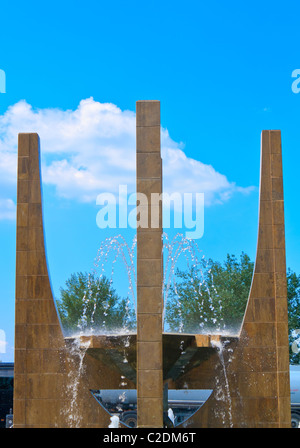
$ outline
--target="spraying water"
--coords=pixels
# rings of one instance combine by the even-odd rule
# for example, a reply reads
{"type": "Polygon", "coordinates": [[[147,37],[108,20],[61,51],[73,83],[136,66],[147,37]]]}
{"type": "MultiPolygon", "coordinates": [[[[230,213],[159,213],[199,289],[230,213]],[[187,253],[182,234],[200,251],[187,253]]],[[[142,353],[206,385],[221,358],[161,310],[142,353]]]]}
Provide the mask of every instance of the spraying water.
{"type": "Polygon", "coordinates": [[[187,238],[179,232],[171,241],[165,232],[163,235],[163,253],[165,261],[163,286],[164,306],[164,318],[166,327],[166,312],[169,305],[168,301],[172,300],[171,306],[176,308],[179,323],[176,332],[182,333],[183,331],[199,333],[203,332],[209,328],[211,334],[213,328],[217,333],[225,326],[221,314],[222,306],[220,297],[214,284],[213,275],[205,258],[196,241],[197,240],[187,238]],[[193,301],[197,307],[196,312],[198,316],[198,321],[197,328],[189,328],[189,324],[184,317],[184,304],[186,300],[186,286],[193,297],[193,301]],[[184,284],[176,281],[179,264],[184,268],[186,265],[189,278],[183,272],[181,276],[184,280],[184,284]]]}
{"type": "MultiPolygon", "coordinates": [[[[222,303],[215,286],[212,272],[199,247],[196,240],[186,238],[183,234],[179,233],[171,240],[165,232],[162,236],[163,245],[162,252],[164,266],[162,287],[163,301],[163,316],[165,331],[170,331],[169,311],[171,307],[176,321],[172,323],[171,331],[179,333],[188,332],[197,334],[207,332],[212,333],[221,331],[225,329],[222,313],[222,303]],[[186,287],[193,298],[193,302],[196,307],[193,311],[194,315],[194,323],[192,327],[186,318],[186,287]],[[188,271],[179,271],[179,267],[188,271]],[[183,272],[189,273],[187,278],[183,272]]],[[[117,235],[106,239],[102,242],[94,262],[94,268],[91,276],[97,279],[108,278],[110,291],[116,284],[124,290],[125,278],[122,280],[120,276],[120,269],[125,269],[125,275],[128,285],[124,320],[116,330],[126,333],[137,324],[129,316],[136,316],[137,305],[136,300],[136,269],[135,264],[136,234],[130,246],[122,235],[117,235]]],[[[96,331],[96,327],[93,325],[97,307],[97,301],[92,289],[90,280],[83,298],[83,312],[78,324],[80,334],[91,334],[96,331]],[[93,307],[89,329],[87,322],[87,310],[92,302],[93,307]]],[[[101,327],[97,329],[97,333],[108,334],[106,319],[110,312],[109,296],[103,303],[104,315],[101,327]]]]}
{"type": "MultiPolygon", "coordinates": [[[[203,333],[209,328],[211,334],[216,333],[224,332],[225,326],[221,316],[222,304],[214,283],[213,275],[205,258],[198,246],[196,240],[188,239],[179,232],[171,241],[165,232],[162,236],[163,246],[162,252],[164,264],[163,280],[162,284],[165,331],[169,329],[166,321],[166,310],[171,300],[175,309],[178,325],[173,332],[184,333],[188,327],[184,313],[184,298],[185,292],[182,284],[178,278],[177,272],[178,266],[184,267],[193,274],[188,279],[188,285],[197,307],[196,313],[198,327],[188,332],[203,333]]],[[[136,274],[135,263],[136,235],[130,247],[122,235],[104,239],[97,253],[94,264],[94,269],[92,275],[101,280],[105,275],[111,288],[116,277],[119,281],[119,272],[116,268],[119,261],[125,270],[128,285],[125,315],[132,313],[136,316],[137,307],[136,298],[136,274]]],[[[79,334],[92,335],[95,331],[93,325],[97,307],[97,303],[92,290],[91,283],[89,280],[83,299],[83,314],[78,323],[79,334]],[[91,327],[88,327],[87,311],[92,303],[91,327]]],[[[75,343],[73,350],[77,351],[76,355],[79,360],[79,367],[76,374],[70,378],[70,390],[72,389],[71,409],[69,411],[70,419],[75,427],[80,424],[80,416],[76,414],[76,403],[80,378],[83,373],[83,361],[87,348],[79,350],[75,343]]],[[[229,404],[230,426],[232,426],[231,413],[231,401],[229,385],[224,360],[223,345],[215,341],[211,341],[218,352],[224,373],[226,398],[229,404]]],[[[106,318],[110,311],[108,299],[104,305],[104,316],[101,328],[96,329],[101,334],[109,334],[106,323],[106,318]]],[[[120,328],[113,334],[130,334],[130,329],[127,324],[130,320],[124,319],[120,328]]],[[[129,343],[129,339],[124,338],[123,363],[128,363],[126,353],[129,343]]],[[[117,416],[112,416],[110,427],[119,427],[119,421],[117,416]]],[[[124,388],[127,384],[123,375],[120,377],[120,387],[124,388]]],[[[184,354],[183,340],[180,345],[180,353],[184,354]]]]}

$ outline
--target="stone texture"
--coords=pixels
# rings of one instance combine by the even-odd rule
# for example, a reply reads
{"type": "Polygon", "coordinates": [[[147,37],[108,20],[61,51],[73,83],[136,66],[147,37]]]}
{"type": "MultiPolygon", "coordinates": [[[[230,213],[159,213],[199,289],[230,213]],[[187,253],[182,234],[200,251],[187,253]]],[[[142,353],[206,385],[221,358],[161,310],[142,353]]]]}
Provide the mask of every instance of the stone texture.
{"type": "Polygon", "coordinates": [[[160,125],[155,126],[142,126],[136,128],[136,146],[137,152],[144,152],[148,153],[151,152],[155,152],[160,153],[160,125]]]}
{"type": "Polygon", "coordinates": [[[160,102],[152,100],[146,101],[148,100],[136,101],[136,126],[139,127],[157,126],[160,127],[160,102]]]}
{"type": "Polygon", "coordinates": [[[148,152],[145,152],[136,154],[137,158],[137,179],[161,179],[161,158],[160,153],[148,152]]]}
{"type": "Polygon", "coordinates": [[[156,101],[139,101],[136,105],[137,142],[136,146],[137,180],[137,193],[143,193],[147,197],[148,204],[139,205],[141,213],[146,213],[147,218],[137,229],[137,373],[138,427],[163,427],[163,409],[162,392],[163,388],[162,359],[162,261],[162,208],[160,203],[154,204],[153,194],[160,195],[162,191],[162,164],[160,152],[160,103],[156,101]]]}
{"type": "Polygon", "coordinates": [[[144,313],[139,315],[138,326],[138,342],[144,342],[142,341],[153,342],[161,342],[162,327],[162,323],[161,314],[148,313],[144,313]]]}
{"type": "Polygon", "coordinates": [[[153,286],[149,287],[144,287],[139,285],[137,291],[138,300],[137,304],[137,308],[138,314],[147,313],[162,314],[162,290],[161,285],[157,287],[153,286]]]}
{"type": "Polygon", "coordinates": [[[140,391],[143,398],[162,397],[163,390],[160,386],[162,383],[162,370],[141,370],[139,376],[139,382],[138,386],[140,391]]]}

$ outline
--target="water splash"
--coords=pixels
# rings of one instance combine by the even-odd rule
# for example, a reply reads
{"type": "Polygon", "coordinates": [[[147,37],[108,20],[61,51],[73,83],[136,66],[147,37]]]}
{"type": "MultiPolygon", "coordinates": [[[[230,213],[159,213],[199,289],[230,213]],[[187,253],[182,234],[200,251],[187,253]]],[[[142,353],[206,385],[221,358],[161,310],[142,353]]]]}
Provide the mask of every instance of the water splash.
{"type": "Polygon", "coordinates": [[[108,327],[106,319],[110,312],[110,300],[112,297],[114,275],[118,275],[119,271],[115,273],[116,264],[119,260],[123,266],[128,280],[128,288],[125,305],[125,311],[122,324],[120,324],[120,328],[125,333],[129,333],[132,325],[132,320],[131,316],[133,309],[136,316],[136,280],[135,259],[134,255],[136,243],[136,236],[134,237],[131,248],[121,234],[116,236],[107,238],[101,243],[94,261],[94,266],[92,271],[88,276],[88,283],[82,299],[83,303],[83,311],[78,324],[78,331],[80,335],[87,334],[91,335],[95,333],[106,334],[111,332],[108,327]],[[103,317],[102,324],[96,328],[95,321],[95,317],[97,309],[97,297],[100,293],[99,286],[103,278],[108,278],[108,296],[102,301],[103,313],[103,317]],[[95,294],[92,289],[92,283],[91,279],[97,279],[97,291],[99,294],[95,294]],[[90,324],[88,324],[87,311],[92,306],[92,310],[90,318],[90,324]]]}
{"type": "Polygon", "coordinates": [[[199,321],[198,328],[189,329],[189,332],[203,332],[209,328],[211,334],[213,327],[217,333],[224,327],[224,322],[222,316],[220,317],[222,309],[221,299],[214,284],[213,274],[209,268],[208,262],[197,244],[196,240],[187,238],[179,232],[171,241],[165,232],[163,235],[163,253],[165,261],[163,284],[164,310],[164,322],[169,296],[176,297],[175,305],[179,323],[177,332],[182,333],[186,325],[183,315],[184,310],[182,304],[184,297],[180,290],[180,284],[176,280],[176,272],[181,258],[186,265],[189,273],[193,274],[190,279],[189,286],[196,300],[197,310],[199,321]],[[209,309],[208,313],[204,310],[207,305],[209,309]],[[210,285],[206,279],[208,276],[210,280],[210,285]]]}
{"type": "Polygon", "coordinates": [[[172,422],[175,427],[175,418],[173,410],[170,408],[168,410],[168,416],[169,418],[172,422]]]}
{"type": "Polygon", "coordinates": [[[108,427],[111,428],[118,428],[120,427],[119,423],[120,423],[119,417],[116,415],[114,415],[110,418],[111,422],[108,427]]]}
{"type": "Polygon", "coordinates": [[[63,413],[67,419],[69,427],[73,428],[77,428],[81,426],[82,416],[78,406],[78,397],[80,389],[80,384],[82,380],[85,373],[84,359],[86,352],[90,345],[90,341],[84,342],[84,343],[78,339],[74,339],[69,349],[68,361],[70,368],[68,374],[68,380],[66,389],[66,393],[68,398],[69,406],[63,410],[63,413]]]}
{"type": "MultiPolygon", "coordinates": [[[[220,379],[216,378],[217,387],[216,388],[216,393],[217,399],[226,400],[228,404],[228,409],[229,423],[230,427],[233,427],[232,416],[232,402],[231,398],[230,389],[224,357],[224,344],[226,343],[219,340],[211,340],[211,345],[216,348],[218,353],[222,368],[224,377],[224,381],[225,391],[226,396],[224,397],[222,393],[223,388],[220,379]]],[[[223,413],[223,418],[225,421],[225,413],[223,413]]]]}
{"type": "MultiPolygon", "coordinates": [[[[222,304],[209,265],[198,245],[196,240],[186,238],[182,233],[177,233],[172,240],[167,234],[163,232],[162,239],[162,254],[164,262],[164,267],[162,287],[163,301],[163,319],[166,332],[169,324],[166,318],[166,309],[172,299],[172,305],[176,311],[176,320],[178,324],[175,331],[181,333],[187,331],[191,333],[219,333],[226,328],[222,316],[222,304]],[[195,311],[198,317],[198,322],[194,328],[189,327],[184,310],[183,304],[185,291],[177,277],[177,268],[184,265],[192,275],[189,277],[188,289],[195,298],[195,311]]],[[[135,254],[137,238],[135,234],[131,247],[122,235],[112,237],[106,238],[101,244],[94,262],[94,269],[88,280],[88,286],[83,298],[83,313],[78,324],[79,333],[85,335],[88,331],[91,335],[95,331],[93,326],[97,305],[97,301],[91,287],[91,276],[100,280],[104,277],[109,278],[109,291],[113,285],[114,275],[119,281],[120,263],[117,271],[116,266],[119,261],[125,270],[128,286],[125,314],[125,318],[119,328],[125,333],[130,331],[129,326],[135,323],[128,317],[133,314],[136,318],[137,306],[136,300],[137,278],[135,264],[135,254]],[[91,318],[91,328],[88,328],[87,311],[88,307],[92,302],[93,306],[91,318]]],[[[96,330],[104,335],[108,332],[106,318],[110,311],[109,298],[103,303],[104,315],[102,326],[96,330]]]]}
{"type": "Polygon", "coordinates": [[[98,251],[94,264],[96,272],[99,268],[100,270],[99,279],[105,274],[105,269],[109,263],[108,259],[111,254],[115,253],[111,266],[110,285],[112,285],[116,262],[120,258],[126,270],[129,284],[128,294],[131,298],[135,309],[137,308],[136,303],[135,290],[136,292],[136,281],[135,258],[134,256],[137,239],[136,234],[133,240],[131,248],[122,235],[118,235],[114,237],[106,238],[102,243],[98,251]]]}

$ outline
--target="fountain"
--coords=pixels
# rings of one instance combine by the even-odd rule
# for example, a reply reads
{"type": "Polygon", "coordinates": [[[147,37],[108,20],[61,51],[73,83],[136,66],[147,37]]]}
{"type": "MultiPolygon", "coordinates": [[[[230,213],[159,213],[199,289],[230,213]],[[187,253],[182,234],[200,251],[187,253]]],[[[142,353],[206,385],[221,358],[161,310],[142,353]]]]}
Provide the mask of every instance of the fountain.
{"type": "MultiPolygon", "coordinates": [[[[49,277],[44,242],[40,167],[39,138],[37,134],[19,134],[18,161],[15,346],[14,427],[109,427],[124,426],[121,420],[109,414],[99,403],[103,399],[104,391],[118,391],[117,407],[131,392],[135,397],[138,428],[158,428],[171,424],[176,417],[169,403],[175,403],[178,391],[186,391],[187,397],[193,391],[207,391],[203,406],[198,403],[190,414],[190,418],[181,420],[179,427],[290,427],[289,359],[287,313],[283,195],[280,131],[263,131],[261,149],[260,209],[257,254],[251,289],[242,325],[237,334],[231,334],[219,325],[217,332],[213,334],[199,321],[199,333],[184,333],[181,326],[176,334],[163,330],[163,295],[167,298],[174,267],[180,254],[189,254],[193,266],[199,263],[194,244],[181,238],[179,246],[162,240],[162,215],[161,204],[151,208],[151,193],[162,193],[162,165],[160,153],[160,103],[156,101],[138,101],[136,113],[137,129],[137,191],[144,194],[149,200],[148,216],[155,225],[138,227],[136,240],[137,254],[137,273],[133,269],[132,248],[114,238],[109,242],[128,265],[131,302],[136,304],[137,332],[124,331],[117,334],[82,333],[75,337],[64,337],[53,298],[49,277]],[[167,252],[164,273],[162,255],[164,248],[167,252]]],[[[106,246],[101,246],[97,266],[102,271],[105,263],[106,246]]]]}

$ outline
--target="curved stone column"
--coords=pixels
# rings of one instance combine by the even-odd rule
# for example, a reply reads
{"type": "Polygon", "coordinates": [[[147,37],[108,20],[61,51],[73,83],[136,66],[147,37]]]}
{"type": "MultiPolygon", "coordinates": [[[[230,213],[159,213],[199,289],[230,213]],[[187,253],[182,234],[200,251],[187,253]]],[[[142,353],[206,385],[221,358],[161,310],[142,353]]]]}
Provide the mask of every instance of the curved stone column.
{"type": "MultiPolygon", "coordinates": [[[[91,389],[112,388],[119,389],[120,375],[116,369],[104,365],[75,345],[71,348],[66,345],[53,298],[48,272],[44,240],[40,167],[39,138],[37,134],[19,134],[18,151],[17,221],[15,313],[15,354],[14,377],[14,427],[107,427],[110,421],[109,415],[97,402],[90,392],[91,389]]],[[[129,380],[127,388],[134,388],[129,380]]]]}
{"type": "MultiPolygon", "coordinates": [[[[257,251],[254,273],[248,302],[238,341],[233,352],[224,346],[221,359],[215,371],[215,376],[219,383],[210,397],[200,410],[187,423],[192,427],[290,427],[291,421],[289,371],[289,352],[288,329],[285,247],[284,212],[281,143],[281,131],[263,131],[261,138],[261,159],[259,221],[257,251]]],[[[201,381],[197,382],[197,374],[201,379],[201,366],[191,379],[194,388],[201,387],[201,381]]],[[[189,383],[189,376],[184,379],[189,383]]]]}

